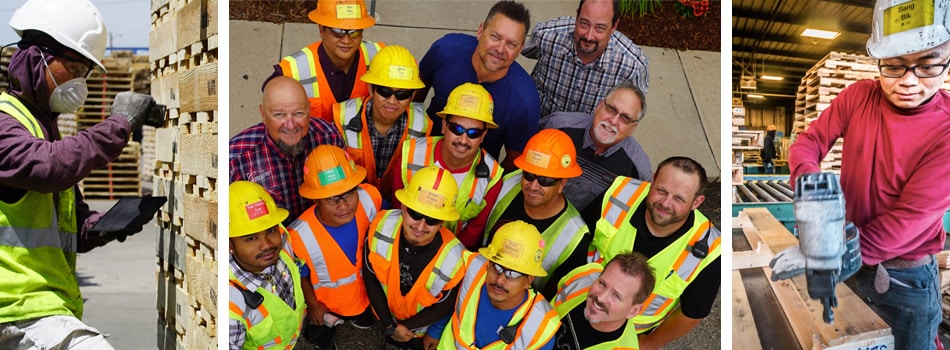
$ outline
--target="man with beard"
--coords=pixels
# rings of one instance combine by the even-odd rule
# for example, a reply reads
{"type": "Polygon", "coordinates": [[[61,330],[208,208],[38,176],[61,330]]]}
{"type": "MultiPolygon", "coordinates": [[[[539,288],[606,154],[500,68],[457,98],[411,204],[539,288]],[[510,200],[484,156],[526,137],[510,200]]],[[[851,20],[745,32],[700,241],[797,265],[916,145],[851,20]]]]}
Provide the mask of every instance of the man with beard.
{"type": "Polygon", "coordinates": [[[656,349],[686,334],[709,314],[720,284],[720,233],[704,215],[697,210],[705,198],[702,193],[707,181],[705,169],[695,160],[685,157],[672,157],[661,162],[656,171],[655,181],[651,183],[628,177],[618,177],[602,197],[581,214],[594,234],[592,244],[594,252],[592,261],[604,263],[623,252],[634,251],[646,256],[657,277],[655,289],[644,303],[644,311],[633,319],[638,333],[641,349],[656,349]]]}
{"type": "Polygon", "coordinates": [[[539,24],[532,31],[531,39],[524,47],[522,54],[526,57],[538,60],[531,74],[537,86],[541,104],[541,117],[558,111],[590,113],[604,97],[609,89],[622,81],[632,81],[645,95],[649,89],[648,59],[638,46],[616,29],[619,22],[618,0],[581,0],[575,18],[569,16],[561,17],[539,24]]]}
{"type": "Polygon", "coordinates": [[[542,119],[541,128],[554,128],[562,130],[570,136],[577,150],[578,162],[583,171],[582,176],[570,179],[565,187],[564,192],[568,199],[579,211],[583,211],[598,196],[603,194],[617,176],[625,176],[647,181],[652,180],[652,172],[649,158],[632,135],[644,117],[646,107],[644,93],[633,83],[625,81],[613,87],[596,108],[593,115],[582,113],[557,112],[542,119]]]}
{"type": "Polygon", "coordinates": [[[562,326],[556,336],[556,345],[558,349],[569,350],[595,349],[639,349],[638,336],[634,322],[628,321],[644,309],[644,302],[652,292],[655,282],[655,276],[645,256],[635,252],[626,252],[616,256],[604,266],[594,263],[583,266],[573,271],[563,279],[557,295],[551,302],[561,318],[562,326]]]}
{"type": "MultiPolygon", "coordinates": [[[[483,23],[479,25],[476,36],[458,33],[448,34],[434,42],[420,62],[421,77],[427,87],[415,97],[417,102],[423,102],[430,87],[435,91],[427,110],[429,117],[436,123],[435,115],[446,106],[451,90],[466,82],[482,84],[495,99],[494,103],[497,129],[484,138],[484,149],[498,160],[503,145],[506,156],[502,165],[505,169],[514,170],[513,161],[522,151],[528,139],[537,132],[540,104],[537,89],[527,72],[515,60],[524,43],[527,31],[530,26],[530,14],[523,4],[513,1],[503,0],[494,5],[483,23]]],[[[432,133],[435,137],[443,134],[437,127],[432,133]]]]}
{"type": "Polygon", "coordinates": [[[310,117],[309,111],[310,107],[304,88],[296,80],[286,77],[276,77],[265,84],[263,102],[259,107],[262,123],[249,127],[232,138],[229,143],[229,161],[230,181],[247,180],[260,184],[271,194],[279,207],[287,209],[290,213],[284,224],[289,224],[313,203],[299,195],[298,189],[303,182],[303,165],[309,151],[321,144],[330,144],[343,147],[342,138],[334,126],[328,122],[310,117]]]}

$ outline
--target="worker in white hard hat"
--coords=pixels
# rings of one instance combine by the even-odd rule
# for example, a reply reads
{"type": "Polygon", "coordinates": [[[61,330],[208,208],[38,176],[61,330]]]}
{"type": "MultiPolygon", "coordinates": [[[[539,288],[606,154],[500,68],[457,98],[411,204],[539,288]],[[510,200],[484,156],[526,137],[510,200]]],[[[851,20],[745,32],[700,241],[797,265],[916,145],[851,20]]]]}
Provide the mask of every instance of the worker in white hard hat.
{"type": "Polygon", "coordinates": [[[878,59],[880,79],[859,81],[844,89],[789,149],[789,163],[792,180],[804,174],[822,171],[819,164],[838,138],[844,139],[840,172],[840,181],[845,200],[845,218],[859,227],[861,254],[864,266],[847,284],[892,327],[896,349],[935,349],[939,343],[937,330],[942,318],[939,280],[933,255],[943,249],[946,238],[942,218],[950,205],[950,164],[947,157],[950,152],[950,93],[941,90],[950,60],[950,0],[878,0],[875,4],[871,36],[866,45],[869,55],[878,59]]]}
{"type": "Polygon", "coordinates": [[[102,63],[108,36],[100,11],[87,0],[27,0],[14,12],[9,24],[21,39],[8,65],[9,88],[0,95],[0,349],[39,348],[68,348],[112,349],[99,331],[82,323],[83,301],[76,276],[76,255],[141,230],[141,226],[124,228],[121,232],[93,233],[88,231],[102,215],[90,211],[76,185],[94,169],[101,168],[120,156],[133,131],[143,123],[148,110],[156,102],[147,95],[125,92],[117,94],[110,117],[74,136],[62,138],[56,122],[59,113],[76,113],[87,98],[86,78],[95,70],[106,70],[102,63]]]}

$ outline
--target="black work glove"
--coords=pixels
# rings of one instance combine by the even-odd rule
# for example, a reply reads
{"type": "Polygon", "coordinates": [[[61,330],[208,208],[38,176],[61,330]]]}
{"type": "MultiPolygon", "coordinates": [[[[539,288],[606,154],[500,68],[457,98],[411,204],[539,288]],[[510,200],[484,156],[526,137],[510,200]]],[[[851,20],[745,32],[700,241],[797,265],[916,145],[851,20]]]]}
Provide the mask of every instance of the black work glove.
{"type": "Polygon", "coordinates": [[[121,115],[127,119],[133,130],[138,129],[144,122],[149,112],[150,108],[156,104],[155,100],[149,95],[127,91],[117,93],[112,106],[112,115],[121,115]]]}

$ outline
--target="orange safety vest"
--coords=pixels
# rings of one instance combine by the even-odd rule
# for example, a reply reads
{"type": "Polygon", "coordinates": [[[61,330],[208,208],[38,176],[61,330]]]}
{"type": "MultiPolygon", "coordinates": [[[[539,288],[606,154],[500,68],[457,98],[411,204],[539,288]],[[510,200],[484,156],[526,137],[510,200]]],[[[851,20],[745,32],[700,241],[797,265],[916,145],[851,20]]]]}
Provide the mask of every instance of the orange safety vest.
{"type": "MultiPolygon", "coordinates": [[[[363,102],[370,97],[358,97],[333,105],[333,121],[341,135],[347,151],[357,165],[362,166],[368,170],[365,182],[380,187],[379,179],[376,174],[377,166],[370,136],[370,131],[366,116],[367,110],[363,102]]],[[[410,137],[421,138],[428,136],[432,126],[431,120],[427,117],[422,103],[411,102],[406,110],[407,116],[407,123],[404,127],[403,133],[397,146],[401,144],[410,137]]]]}
{"type": "Polygon", "coordinates": [[[355,216],[358,232],[358,243],[355,266],[346,255],[316,216],[314,212],[316,207],[312,206],[288,227],[292,249],[296,256],[305,260],[310,270],[310,282],[317,300],[325,304],[329,311],[342,316],[355,316],[365,311],[369,303],[360,271],[363,264],[363,247],[370,220],[374,218],[381,204],[381,197],[378,191],[368,184],[361,184],[357,191],[359,197],[358,208],[355,216]]]}
{"type": "MultiPolygon", "coordinates": [[[[318,56],[318,49],[323,41],[313,43],[290,55],[283,57],[279,64],[282,70],[283,75],[294,78],[302,84],[309,98],[311,107],[310,112],[311,117],[320,118],[332,123],[332,106],[337,103],[333,93],[323,73],[323,69],[318,56]]],[[[366,83],[359,79],[366,71],[369,64],[375,55],[386,44],[363,41],[360,46],[360,53],[354,85],[348,99],[368,95],[369,91],[366,83]]]]}

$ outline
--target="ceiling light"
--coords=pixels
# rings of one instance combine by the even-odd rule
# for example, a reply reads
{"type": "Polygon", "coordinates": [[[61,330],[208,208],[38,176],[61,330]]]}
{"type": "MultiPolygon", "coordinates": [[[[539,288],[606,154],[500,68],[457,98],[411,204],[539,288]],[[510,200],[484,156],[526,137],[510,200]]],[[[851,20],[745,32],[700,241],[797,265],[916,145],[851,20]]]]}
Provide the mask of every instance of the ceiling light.
{"type": "Polygon", "coordinates": [[[816,38],[823,39],[833,39],[837,38],[840,34],[839,32],[822,30],[814,29],[810,28],[806,28],[801,34],[801,36],[816,38]]]}
{"type": "Polygon", "coordinates": [[[749,98],[764,99],[765,97],[763,95],[755,94],[747,94],[745,95],[749,98]]]}
{"type": "Polygon", "coordinates": [[[784,80],[784,77],[780,76],[766,75],[762,75],[760,78],[763,80],[780,81],[784,80]]]}

